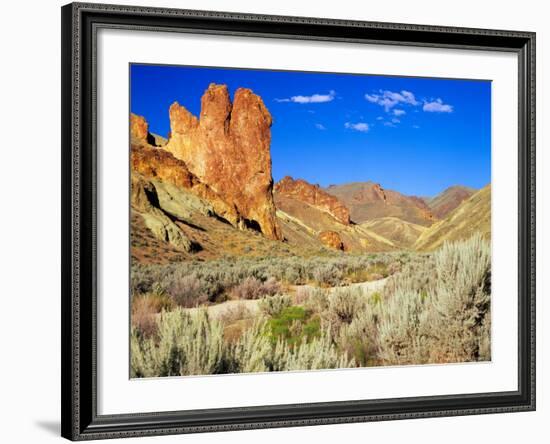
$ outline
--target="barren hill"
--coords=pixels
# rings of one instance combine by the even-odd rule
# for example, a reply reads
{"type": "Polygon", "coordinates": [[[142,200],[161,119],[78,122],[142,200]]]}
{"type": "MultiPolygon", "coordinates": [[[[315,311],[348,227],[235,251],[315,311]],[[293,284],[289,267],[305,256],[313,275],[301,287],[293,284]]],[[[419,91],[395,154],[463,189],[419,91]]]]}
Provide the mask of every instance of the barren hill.
{"type": "Polygon", "coordinates": [[[448,214],[456,208],[465,200],[474,194],[477,191],[473,188],[457,185],[448,188],[433,198],[427,201],[428,205],[431,209],[434,215],[439,219],[445,218],[448,214]]]}
{"type": "Polygon", "coordinates": [[[359,225],[389,240],[395,245],[401,248],[408,249],[412,248],[418,238],[427,228],[427,227],[402,220],[395,217],[388,216],[382,218],[370,220],[359,225]]]}
{"type": "Polygon", "coordinates": [[[323,190],[317,185],[313,185],[302,179],[294,179],[290,176],[286,176],[275,184],[274,191],[280,195],[298,200],[310,204],[318,209],[326,212],[343,224],[350,225],[350,219],[349,210],[339,199],[323,190]]]}
{"type": "Polygon", "coordinates": [[[277,209],[277,215],[284,237],[290,245],[312,246],[320,243],[330,248],[340,243],[343,250],[353,252],[363,252],[390,251],[396,249],[396,245],[366,227],[353,224],[345,224],[323,209],[295,197],[290,197],[275,191],[274,196],[277,209]]]}
{"type": "Polygon", "coordinates": [[[490,238],[491,232],[491,185],[489,184],[474,194],[468,199],[463,202],[444,219],[437,222],[422,233],[413,246],[418,250],[433,250],[439,247],[446,241],[452,241],[470,238],[474,233],[479,232],[486,238],[490,238]]]}
{"type": "Polygon", "coordinates": [[[436,219],[431,210],[424,200],[415,196],[406,196],[396,191],[383,189],[378,183],[370,182],[358,182],[340,185],[332,185],[325,189],[330,194],[340,199],[350,210],[352,220],[357,223],[361,223],[369,220],[387,217],[396,217],[404,221],[424,226],[430,226],[436,219]]]}

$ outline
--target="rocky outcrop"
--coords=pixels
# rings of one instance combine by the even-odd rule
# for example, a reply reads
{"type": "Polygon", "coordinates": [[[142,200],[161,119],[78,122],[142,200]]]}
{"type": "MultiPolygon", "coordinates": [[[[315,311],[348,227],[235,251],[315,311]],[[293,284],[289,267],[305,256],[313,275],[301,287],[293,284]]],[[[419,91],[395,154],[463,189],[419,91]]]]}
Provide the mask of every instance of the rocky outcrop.
{"type": "Polygon", "coordinates": [[[130,136],[132,144],[137,145],[156,147],[163,147],[168,141],[160,135],[149,132],[149,126],[145,117],[131,113],[130,116],[130,136]]]}
{"type": "Polygon", "coordinates": [[[318,237],[321,242],[326,246],[333,249],[340,250],[344,251],[344,244],[341,237],[337,232],[331,231],[324,231],[319,233],[318,237]]]}
{"type": "Polygon", "coordinates": [[[157,149],[145,146],[132,145],[130,158],[132,171],[136,172],[148,179],[156,179],[176,186],[187,190],[191,193],[207,201],[212,205],[213,211],[218,217],[222,218],[238,228],[242,223],[242,219],[234,206],[228,204],[215,192],[207,185],[203,183],[193,174],[188,169],[186,163],[176,158],[170,153],[162,149],[157,149]]]}
{"type": "Polygon", "coordinates": [[[195,248],[195,245],[164,211],[160,207],[156,188],[152,183],[145,180],[137,174],[131,174],[131,199],[130,199],[132,210],[136,212],[142,216],[146,226],[158,239],[169,243],[178,249],[189,252],[195,248]]]}
{"type": "Polygon", "coordinates": [[[274,189],[276,193],[304,202],[328,213],[341,223],[346,225],[350,225],[350,214],[348,209],[339,199],[323,190],[317,185],[313,185],[304,180],[300,179],[294,180],[291,176],[286,176],[275,185],[274,189]]]}
{"type": "Polygon", "coordinates": [[[276,212],[272,192],[273,184],[271,172],[270,137],[271,116],[259,96],[253,94],[251,90],[241,88],[236,91],[232,104],[226,86],[211,84],[202,97],[200,119],[176,102],[170,108],[170,139],[164,148],[186,164],[189,171],[212,190],[228,205],[235,208],[241,219],[242,226],[259,230],[267,237],[273,239],[283,239],[275,216],[276,212]]]}
{"type": "Polygon", "coordinates": [[[147,142],[149,134],[149,129],[148,124],[145,118],[141,116],[131,113],[130,116],[130,132],[131,138],[135,141],[140,141],[147,142]]]}

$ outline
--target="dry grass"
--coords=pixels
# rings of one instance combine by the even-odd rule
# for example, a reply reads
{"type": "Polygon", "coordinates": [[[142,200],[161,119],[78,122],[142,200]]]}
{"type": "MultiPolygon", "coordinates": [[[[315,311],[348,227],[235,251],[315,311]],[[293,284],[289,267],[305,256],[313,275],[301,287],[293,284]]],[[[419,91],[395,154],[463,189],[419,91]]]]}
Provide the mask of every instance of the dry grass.
{"type": "Polygon", "coordinates": [[[131,322],[134,327],[142,332],[147,337],[153,336],[156,332],[156,315],[163,310],[169,310],[173,308],[174,304],[166,295],[151,293],[150,294],[142,295],[132,298],[131,317],[131,322]]]}

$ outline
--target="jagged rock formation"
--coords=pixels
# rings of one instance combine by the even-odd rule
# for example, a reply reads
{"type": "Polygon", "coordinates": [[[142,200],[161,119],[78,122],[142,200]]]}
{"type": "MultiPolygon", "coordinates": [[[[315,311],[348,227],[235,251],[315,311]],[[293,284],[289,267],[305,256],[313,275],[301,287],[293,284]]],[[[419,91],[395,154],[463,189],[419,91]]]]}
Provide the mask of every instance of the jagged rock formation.
{"type": "Polygon", "coordinates": [[[348,208],[336,197],[327,193],[317,185],[313,185],[302,179],[294,180],[291,176],[286,176],[277,183],[274,188],[275,192],[281,195],[304,202],[326,212],[332,216],[338,221],[346,225],[350,225],[350,216],[348,208]]]}
{"type": "Polygon", "coordinates": [[[130,116],[130,134],[131,144],[141,146],[151,146],[156,147],[164,145],[167,140],[158,135],[149,132],[149,127],[148,123],[144,117],[131,113],[130,116]]]}
{"type": "Polygon", "coordinates": [[[326,246],[333,249],[340,250],[344,251],[344,244],[338,232],[332,231],[324,231],[319,233],[318,237],[321,242],[326,246]]]}
{"type": "Polygon", "coordinates": [[[491,185],[489,184],[474,194],[468,199],[464,201],[456,208],[444,219],[436,223],[424,231],[415,242],[414,247],[418,250],[422,250],[426,251],[433,250],[441,246],[446,241],[454,241],[467,239],[476,233],[480,233],[486,238],[490,239],[491,233],[491,185]]]}
{"type": "Polygon", "coordinates": [[[219,194],[214,191],[207,185],[202,182],[193,174],[189,170],[184,162],[176,158],[170,153],[162,149],[157,149],[145,146],[140,146],[132,145],[130,158],[132,171],[139,173],[146,178],[151,179],[158,179],[184,189],[188,190],[193,194],[206,200],[212,205],[213,213],[237,227],[242,223],[242,219],[234,206],[226,203],[219,194]]]}
{"type": "Polygon", "coordinates": [[[149,134],[149,129],[148,124],[145,118],[141,116],[131,113],[130,116],[130,135],[133,140],[138,141],[147,142],[149,134]]]}
{"type": "Polygon", "coordinates": [[[395,191],[382,188],[379,184],[371,182],[358,182],[341,185],[332,185],[326,188],[326,192],[336,197],[346,205],[350,210],[351,218],[354,222],[359,223],[383,217],[397,217],[405,221],[425,226],[428,226],[437,220],[424,200],[415,196],[407,196],[395,191]]]}
{"type": "Polygon", "coordinates": [[[433,213],[437,218],[441,219],[445,218],[448,214],[460,205],[464,201],[474,194],[476,191],[475,189],[463,186],[456,185],[448,188],[433,198],[428,200],[427,202],[433,213]]]}
{"type": "Polygon", "coordinates": [[[232,104],[226,86],[211,84],[202,97],[200,118],[195,117],[185,108],[176,102],[170,108],[170,138],[164,149],[170,152],[178,159],[184,161],[191,173],[217,193],[225,203],[236,208],[245,226],[259,230],[268,238],[281,240],[282,236],[275,216],[276,212],[272,193],[273,183],[271,171],[270,138],[271,116],[260,98],[248,89],[241,88],[236,91],[232,104]]]}

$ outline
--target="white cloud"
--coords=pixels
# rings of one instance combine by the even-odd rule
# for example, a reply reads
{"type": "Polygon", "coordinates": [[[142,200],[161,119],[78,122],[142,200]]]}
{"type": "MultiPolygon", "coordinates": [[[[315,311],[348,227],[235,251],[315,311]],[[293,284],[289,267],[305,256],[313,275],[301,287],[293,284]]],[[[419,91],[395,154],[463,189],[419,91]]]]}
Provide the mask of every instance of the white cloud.
{"type": "Polygon", "coordinates": [[[391,122],[395,124],[400,123],[400,119],[396,118],[392,118],[391,121],[391,122]]]}
{"type": "Polygon", "coordinates": [[[369,130],[369,124],[360,122],[356,123],[347,122],[344,124],[345,128],[354,130],[360,132],[368,132],[369,130]]]}
{"type": "Polygon", "coordinates": [[[327,94],[315,94],[308,96],[299,95],[288,98],[278,99],[274,99],[278,102],[290,102],[302,104],[317,103],[323,103],[332,101],[336,97],[336,93],[333,89],[327,94]]]}
{"type": "Polygon", "coordinates": [[[394,115],[397,116],[402,116],[406,114],[406,111],[401,109],[394,109],[393,112],[394,115]]]}
{"type": "Polygon", "coordinates": [[[381,121],[384,119],[382,116],[378,116],[376,119],[376,120],[381,121]]]}
{"type": "Polygon", "coordinates": [[[413,128],[418,129],[420,128],[420,126],[415,124],[416,125],[412,125],[413,128]]]}
{"type": "Polygon", "coordinates": [[[376,94],[365,94],[365,99],[370,102],[377,104],[383,107],[386,112],[390,112],[393,107],[399,104],[405,104],[415,106],[419,105],[419,103],[412,92],[404,90],[400,92],[395,92],[387,90],[381,90],[376,94]]]}
{"type": "Polygon", "coordinates": [[[402,90],[401,93],[404,98],[405,98],[405,102],[410,104],[413,105],[417,105],[420,103],[418,102],[417,102],[413,93],[405,90],[402,90]]]}
{"type": "Polygon", "coordinates": [[[317,129],[322,130],[326,130],[326,127],[323,125],[319,123],[316,123],[315,126],[317,129]]]}
{"type": "Polygon", "coordinates": [[[423,111],[428,112],[448,113],[452,113],[453,111],[453,106],[448,104],[444,104],[442,100],[442,99],[438,98],[429,102],[424,100],[423,111]]]}

